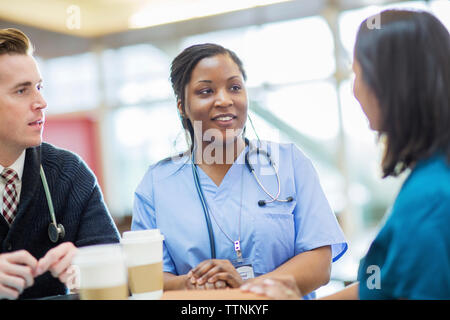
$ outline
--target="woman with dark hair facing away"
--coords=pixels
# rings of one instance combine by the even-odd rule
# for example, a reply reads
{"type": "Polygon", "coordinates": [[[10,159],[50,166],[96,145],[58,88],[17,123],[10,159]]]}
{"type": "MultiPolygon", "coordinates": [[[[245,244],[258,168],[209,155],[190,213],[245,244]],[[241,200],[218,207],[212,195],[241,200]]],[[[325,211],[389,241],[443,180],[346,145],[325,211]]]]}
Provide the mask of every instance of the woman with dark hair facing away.
{"type": "MultiPolygon", "coordinates": [[[[353,65],[355,76],[354,93],[369,121],[371,128],[377,131],[385,143],[384,155],[382,162],[383,177],[397,176],[406,170],[410,171],[389,213],[388,219],[371,245],[365,257],[361,260],[358,275],[358,282],[327,298],[336,299],[450,299],[450,55],[450,38],[448,30],[438,19],[428,12],[404,10],[388,10],[380,13],[381,25],[379,29],[370,29],[367,22],[375,17],[367,18],[360,26],[356,40],[353,65]]],[[[257,292],[281,299],[299,298],[300,294],[294,283],[288,279],[273,279],[243,286],[243,290],[257,292]]]]}
{"type": "Polygon", "coordinates": [[[258,140],[250,141],[245,137],[245,125],[247,120],[248,101],[245,83],[246,76],[242,63],[235,53],[216,44],[200,44],[186,48],[172,61],[171,80],[177,100],[178,111],[190,145],[189,150],[176,159],[165,159],[150,167],[136,190],[133,213],[132,230],[159,228],[164,235],[164,289],[212,289],[228,287],[237,288],[248,279],[273,275],[291,275],[306,298],[314,297],[314,290],[329,282],[331,263],[344,254],[347,248],[346,241],[320,185],[317,174],[310,160],[293,144],[281,144],[258,140]]]}

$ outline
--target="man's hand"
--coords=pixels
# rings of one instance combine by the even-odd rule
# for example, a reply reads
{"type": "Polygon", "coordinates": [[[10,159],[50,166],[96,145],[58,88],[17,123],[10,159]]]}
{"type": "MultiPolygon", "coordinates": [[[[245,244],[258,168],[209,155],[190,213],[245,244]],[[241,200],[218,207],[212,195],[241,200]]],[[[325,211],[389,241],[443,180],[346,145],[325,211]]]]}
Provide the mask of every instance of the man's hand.
{"type": "Polygon", "coordinates": [[[50,271],[53,277],[58,278],[63,284],[69,285],[67,281],[73,281],[73,268],[71,268],[71,264],[74,257],[78,249],[70,242],[65,242],[48,251],[44,257],[39,260],[36,269],[35,276],[39,276],[47,271],[50,271]]]}
{"type": "Polygon", "coordinates": [[[34,279],[33,275],[38,262],[30,253],[24,250],[21,250],[9,253],[0,254],[0,299],[17,299],[24,289],[28,288],[34,284],[34,279]]]}

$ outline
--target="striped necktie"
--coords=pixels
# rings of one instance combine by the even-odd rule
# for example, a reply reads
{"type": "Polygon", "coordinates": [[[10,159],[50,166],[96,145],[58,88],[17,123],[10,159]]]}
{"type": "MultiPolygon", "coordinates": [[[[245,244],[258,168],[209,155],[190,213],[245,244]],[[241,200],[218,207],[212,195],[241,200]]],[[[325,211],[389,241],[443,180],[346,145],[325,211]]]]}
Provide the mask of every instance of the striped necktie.
{"type": "Polygon", "coordinates": [[[2,214],[5,219],[10,226],[13,221],[16,213],[19,200],[17,195],[16,184],[19,180],[18,174],[13,170],[9,168],[5,168],[0,175],[6,183],[3,195],[2,210],[2,214]]]}

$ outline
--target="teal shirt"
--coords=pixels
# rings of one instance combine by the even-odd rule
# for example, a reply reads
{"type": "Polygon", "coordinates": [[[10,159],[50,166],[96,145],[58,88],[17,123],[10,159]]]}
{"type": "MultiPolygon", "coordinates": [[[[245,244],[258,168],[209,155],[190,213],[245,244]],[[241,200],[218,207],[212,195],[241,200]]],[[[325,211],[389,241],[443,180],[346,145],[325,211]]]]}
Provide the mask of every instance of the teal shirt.
{"type": "Polygon", "coordinates": [[[450,299],[450,167],[441,153],[425,160],[420,161],[405,181],[392,208],[389,218],[371,245],[367,254],[361,261],[358,273],[360,299],[450,299]]]}

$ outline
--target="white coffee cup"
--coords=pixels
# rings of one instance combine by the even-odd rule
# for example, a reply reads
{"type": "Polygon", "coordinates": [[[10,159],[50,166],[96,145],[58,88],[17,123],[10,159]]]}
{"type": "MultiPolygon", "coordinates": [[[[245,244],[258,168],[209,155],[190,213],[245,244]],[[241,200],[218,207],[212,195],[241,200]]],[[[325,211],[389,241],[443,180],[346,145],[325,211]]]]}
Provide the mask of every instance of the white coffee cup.
{"type": "Polygon", "coordinates": [[[123,233],[121,243],[125,258],[127,269],[128,267],[128,284],[132,295],[131,299],[144,300],[151,300],[160,299],[163,293],[163,242],[164,238],[158,229],[149,229],[151,230],[128,231],[123,233]]]}
{"type": "Polygon", "coordinates": [[[120,244],[102,244],[83,247],[79,248],[74,258],[73,263],[79,270],[80,299],[85,300],[128,300],[127,271],[120,244]]]}

